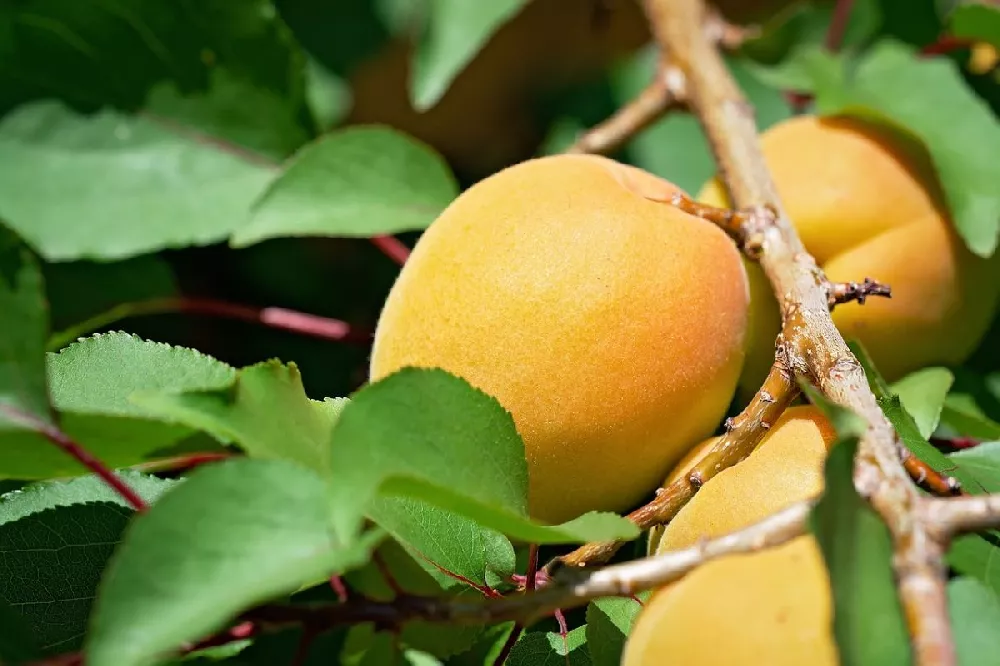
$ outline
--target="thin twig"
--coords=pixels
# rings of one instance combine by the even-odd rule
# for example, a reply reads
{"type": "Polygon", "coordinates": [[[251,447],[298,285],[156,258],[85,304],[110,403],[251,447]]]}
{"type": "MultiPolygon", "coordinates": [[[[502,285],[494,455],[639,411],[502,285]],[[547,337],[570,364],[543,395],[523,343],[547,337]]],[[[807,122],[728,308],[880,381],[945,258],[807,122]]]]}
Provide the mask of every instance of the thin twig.
{"type": "Polygon", "coordinates": [[[214,299],[185,297],[164,297],[120,304],[52,337],[47,345],[50,350],[56,350],[93,331],[130,317],[175,313],[187,313],[238,320],[327,340],[363,345],[371,342],[371,332],[351,325],[343,321],[277,307],[267,307],[261,308],[231,303],[214,299]]]}
{"type": "Polygon", "coordinates": [[[839,50],[848,25],[852,8],[855,0],[837,0],[834,8],[833,15],[826,34],[824,43],[827,50],[834,53],[839,50]]]}
{"type": "Polygon", "coordinates": [[[248,611],[244,618],[267,626],[295,624],[320,627],[372,622],[381,627],[391,628],[416,619],[429,622],[476,624],[513,621],[526,626],[558,609],[576,608],[600,597],[626,597],[673,582],[704,563],[725,555],[753,552],[783,544],[804,533],[812,501],[797,503],[747,527],[687,548],[597,569],[564,570],[548,584],[531,592],[511,595],[498,599],[466,599],[409,595],[390,601],[382,601],[356,596],[342,604],[295,605],[267,605],[248,611]]]}
{"type": "MultiPolygon", "coordinates": [[[[778,360],[772,367],[762,387],[739,415],[727,422],[727,430],[704,457],[697,463],[685,477],[660,490],[651,502],[631,513],[628,518],[644,530],[669,522],[702,486],[723,470],[738,463],[750,454],[784,410],[798,394],[799,389],[786,363],[783,345],[779,343],[777,353],[778,360]]],[[[551,571],[558,565],[580,567],[605,562],[625,543],[618,540],[588,544],[548,564],[546,569],[551,571]]]]}
{"type": "Polygon", "coordinates": [[[863,283],[854,282],[828,283],[828,301],[831,308],[839,304],[855,301],[863,305],[869,296],[877,296],[891,298],[891,287],[865,276],[863,283]]]}
{"type": "Polygon", "coordinates": [[[968,495],[961,497],[944,499],[940,498],[926,502],[927,521],[949,538],[963,533],[1000,528],[1000,495],[968,495]]]}
{"type": "Polygon", "coordinates": [[[0,413],[10,420],[22,425],[44,437],[74,459],[99,477],[114,490],[137,512],[145,511],[148,507],[146,502],[124,481],[112,472],[110,468],[56,426],[41,420],[32,414],[7,405],[0,405],[0,413]]]}
{"type": "Polygon", "coordinates": [[[608,154],[620,147],[625,142],[662,117],[669,110],[682,102],[683,79],[678,76],[676,71],[668,67],[661,67],[656,78],[637,96],[608,119],[584,133],[565,152],[572,153],[608,154]]]}

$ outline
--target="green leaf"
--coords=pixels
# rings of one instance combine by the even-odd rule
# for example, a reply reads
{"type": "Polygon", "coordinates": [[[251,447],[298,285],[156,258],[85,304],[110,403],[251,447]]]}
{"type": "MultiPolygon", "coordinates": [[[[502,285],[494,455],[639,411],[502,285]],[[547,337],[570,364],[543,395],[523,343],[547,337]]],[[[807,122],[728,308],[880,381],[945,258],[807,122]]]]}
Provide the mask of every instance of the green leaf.
{"type": "Polygon", "coordinates": [[[1000,623],[1000,599],[997,594],[975,579],[963,577],[951,580],[948,585],[948,601],[949,611],[959,666],[1000,666],[1000,634],[996,631],[1000,623]]]}
{"type": "Polygon", "coordinates": [[[480,527],[476,522],[464,516],[442,510],[423,502],[403,497],[378,497],[370,506],[367,516],[394,537],[441,567],[480,585],[488,585],[487,573],[492,572],[502,577],[509,577],[515,569],[515,552],[508,539],[498,532],[480,527]]]}
{"type": "Polygon", "coordinates": [[[593,601],[588,604],[586,612],[586,638],[591,660],[594,666],[620,666],[626,640],[642,608],[641,604],[634,599],[609,597],[593,601]]]}
{"type": "Polygon", "coordinates": [[[0,223],[0,311],[3,315],[4,324],[0,329],[0,432],[12,427],[24,427],[29,425],[26,419],[52,424],[52,413],[46,381],[44,344],[48,331],[48,313],[42,277],[36,259],[14,234],[0,223]]]}
{"type": "Polygon", "coordinates": [[[153,508],[133,522],[103,578],[86,647],[87,663],[91,666],[140,666],[155,663],[158,655],[218,630],[246,608],[292,592],[302,585],[365,563],[381,532],[372,530],[350,545],[339,541],[331,534],[326,485],[321,477],[297,464],[286,461],[240,459],[197,469],[185,482],[162,497],[153,508]]]}
{"type": "MultiPolygon", "coordinates": [[[[78,648],[86,628],[90,609],[102,571],[132,512],[126,502],[100,478],[89,476],[65,482],[58,481],[35,484],[0,497],[0,598],[11,605],[39,647],[50,653],[67,652],[78,648]]],[[[163,492],[180,483],[133,472],[121,472],[118,476],[152,505],[163,492]]]]}
{"type": "Polygon", "coordinates": [[[953,540],[947,556],[947,564],[961,574],[974,577],[985,584],[997,594],[1000,594],[1000,548],[994,544],[1000,543],[1000,537],[995,531],[990,533],[992,543],[979,534],[966,535],[953,540]]]}
{"type": "Polygon", "coordinates": [[[975,477],[962,467],[956,467],[951,460],[929,442],[921,433],[914,419],[903,406],[899,396],[895,395],[876,368],[869,354],[857,340],[849,340],[848,344],[861,364],[868,379],[869,385],[881,409],[896,431],[902,441],[914,455],[940,473],[956,477],[966,489],[971,490],[977,486],[975,477]]]}
{"type": "Polygon", "coordinates": [[[99,324],[95,322],[78,334],[61,330],[104,314],[110,309],[121,304],[138,302],[156,298],[171,297],[177,293],[177,285],[169,264],[158,255],[144,255],[131,259],[114,262],[93,262],[89,261],[50,263],[43,267],[48,297],[51,306],[52,328],[58,332],[49,339],[49,350],[53,352],[65,344],[53,345],[53,339],[61,339],[68,343],[95,330],[99,324]]]}
{"type": "Polygon", "coordinates": [[[824,493],[811,513],[810,524],[820,546],[830,575],[834,606],[834,631],[842,665],[848,666],[909,664],[911,656],[907,629],[896,591],[891,561],[893,552],[890,533],[879,517],[856,492],[852,478],[857,438],[841,438],[832,448],[826,464],[824,493]]]}
{"type": "MultiPolygon", "coordinates": [[[[131,507],[119,494],[97,476],[87,476],[65,481],[53,481],[36,483],[0,496],[0,526],[36,513],[54,508],[92,502],[99,502],[117,504],[126,508],[131,507]]],[[[119,478],[135,491],[149,504],[154,503],[162,493],[180,483],[180,480],[164,479],[128,470],[115,472],[119,478]]]]}
{"type": "Polygon", "coordinates": [[[941,420],[943,424],[963,435],[980,439],[1000,439],[1000,424],[989,417],[977,403],[974,396],[966,393],[952,393],[947,396],[942,412],[941,420]]]}
{"type": "Polygon", "coordinates": [[[224,68],[215,68],[210,73],[211,81],[207,91],[186,94],[173,82],[165,82],[153,88],[146,103],[146,112],[186,127],[190,127],[211,137],[252,151],[271,161],[279,162],[309,140],[309,134],[299,120],[300,108],[285,97],[271,90],[259,87],[224,68]]]}
{"type": "Polygon", "coordinates": [[[412,65],[412,77],[410,83],[411,98],[417,111],[424,111],[433,106],[445,93],[453,80],[466,66],[489,39],[501,26],[512,18],[527,4],[528,0],[492,0],[488,2],[469,2],[465,0],[430,0],[426,26],[419,41],[412,65]]]}
{"type": "Polygon", "coordinates": [[[315,59],[311,58],[307,60],[306,73],[306,98],[307,104],[320,129],[326,131],[332,128],[345,118],[350,109],[351,99],[351,92],[347,83],[315,59]]]}
{"type": "Polygon", "coordinates": [[[948,17],[948,25],[949,31],[955,38],[986,42],[995,46],[1000,46],[1000,8],[983,2],[965,2],[958,4],[948,17]]]}
{"type": "Polygon", "coordinates": [[[795,48],[780,62],[770,67],[753,63],[748,64],[748,68],[761,82],[774,88],[782,88],[804,93],[812,93],[817,90],[843,86],[845,58],[842,54],[834,54],[821,45],[805,44],[795,48]]]}
{"type": "MultiPolygon", "coordinates": [[[[741,52],[763,62],[772,64],[783,63],[796,51],[823,46],[837,7],[836,0],[791,3],[761,23],[759,34],[749,39],[742,45],[741,52]]],[[[842,37],[839,52],[848,52],[856,50],[869,40],[879,29],[882,18],[878,0],[862,0],[853,3],[842,37]]]]}
{"type": "Polygon", "coordinates": [[[902,405],[913,418],[922,437],[929,438],[937,428],[946,396],[954,381],[954,375],[946,368],[927,368],[910,374],[892,385],[891,390],[899,396],[902,405]]]}
{"type": "Polygon", "coordinates": [[[41,658],[42,653],[30,629],[21,616],[17,613],[6,603],[0,601],[0,663],[9,666],[17,665],[41,658]]]}
{"type": "Polygon", "coordinates": [[[469,650],[449,660],[449,666],[493,666],[513,627],[514,622],[506,622],[488,627],[480,636],[469,650]]]}
{"type": "Polygon", "coordinates": [[[809,382],[804,379],[800,379],[799,384],[803,392],[816,407],[820,410],[833,426],[838,438],[861,438],[867,429],[867,423],[860,415],[831,401],[809,382]]]}
{"type": "Polygon", "coordinates": [[[340,403],[312,401],[306,396],[298,369],[294,364],[284,365],[274,360],[240,369],[229,385],[204,391],[178,392],[170,390],[156,392],[150,391],[135,395],[133,401],[149,413],[211,434],[221,441],[238,445],[252,457],[294,460],[322,474],[329,470],[329,434],[340,408],[340,403]]]}
{"type": "Polygon", "coordinates": [[[360,527],[363,515],[377,495],[408,496],[475,520],[481,525],[531,543],[563,543],[639,536],[634,524],[613,514],[590,513],[556,527],[541,526],[527,517],[527,467],[523,445],[509,413],[496,400],[443,370],[406,368],[360,390],[345,408],[333,429],[331,463],[336,482],[331,489],[331,502],[336,511],[335,526],[340,538],[350,538],[360,527]]]}
{"type": "Polygon", "coordinates": [[[80,647],[101,574],[133,512],[117,503],[97,502],[52,508],[28,515],[0,527],[0,598],[14,609],[28,626],[43,652],[53,654],[72,651],[80,647]]]}
{"type": "MultiPolygon", "coordinates": [[[[63,430],[111,468],[131,465],[146,459],[152,452],[175,443],[193,433],[187,426],[164,422],[132,401],[130,397],[141,392],[162,390],[181,391],[223,387],[232,383],[234,369],[195,350],[146,341],[125,333],[109,333],[86,338],[48,357],[48,378],[54,406],[59,410],[63,430]]],[[[25,479],[82,474],[87,469],[33,432],[0,432],[0,477],[25,479]]]]}
{"type": "Polygon", "coordinates": [[[76,0],[21,0],[0,5],[0,25],[4,26],[4,38],[0,43],[0,62],[10,64],[0,70],[0,113],[28,100],[55,97],[92,110],[105,104],[134,109],[142,103],[149,88],[159,81],[171,80],[187,91],[205,88],[213,68],[222,66],[256,85],[293,100],[302,95],[301,53],[277,13],[271,0],[201,0],[192,3],[173,0],[145,0],[139,4],[120,0],[92,0],[85,6],[76,0]]]}
{"type": "Polygon", "coordinates": [[[587,636],[586,627],[579,627],[567,633],[565,637],[553,632],[531,632],[524,635],[514,646],[506,663],[510,666],[591,666],[592,662],[587,647],[587,636]]]}
{"type": "Polygon", "coordinates": [[[987,493],[993,493],[1000,492],[1000,441],[982,443],[974,448],[952,452],[948,457],[959,466],[973,475],[978,483],[975,489],[987,493]]]}
{"type": "Polygon", "coordinates": [[[119,259],[158,250],[219,242],[248,221],[252,204],[272,177],[271,169],[245,161],[211,146],[169,131],[147,119],[128,117],[108,110],[85,118],[56,103],[40,102],[21,107],[0,122],[0,213],[44,258],[54,261],[81,259],[119,259]]]}
{"type": "Polygon", "coordinates": [[[984,257],[991,256],[996,248],[1000,226],[1000,193],[995,186],[1000,174],[995,157],[1000,153],[1000,125],[987,104],[976,96],[963,80],[961,72],[953,62],[938,58],[918,58],[912,49],[891,40],[884,40],[872,48],[843,87],[822,88],[816,91],[817,109],[824,115],[846,113],[890,122],[915,136],[926,146],[935,167],[957,230],[974,253],[984,257]]]}
{"type": "MultiPolygon", "coordinates": [[[[697,119],[689,114],[668,114],[665,118],[652,125],[629,142],[627,150],[634,164],[666,179],[693,195],[716,173],[716,164],[697,119]]],[[[748,60],[730,56],[726,60],[732,74],[754,108],[757,124],[762,131],[773,124],[789,117],[791,113],[780,91],[762,84],[753,74],[748,60]]],[[[648,47],[611,73],[615,99],[618,104],[623,104],[635,97],[653,77],[659,52],[654,47],[648,47]]]]}
{"type": "Polygon", "coordinates": [[[422,229],[428,226],[458,194],[457,185],[445,161],[426,145],[388,127],[369,126],[350,128],[328,134],[306,147],[287,163],[282,173],[270,186],[255,206],[252,220],[233,234],[232,245],[244,247],[269,238],[288,236],[335,236],[362,237],[422,229]]]}

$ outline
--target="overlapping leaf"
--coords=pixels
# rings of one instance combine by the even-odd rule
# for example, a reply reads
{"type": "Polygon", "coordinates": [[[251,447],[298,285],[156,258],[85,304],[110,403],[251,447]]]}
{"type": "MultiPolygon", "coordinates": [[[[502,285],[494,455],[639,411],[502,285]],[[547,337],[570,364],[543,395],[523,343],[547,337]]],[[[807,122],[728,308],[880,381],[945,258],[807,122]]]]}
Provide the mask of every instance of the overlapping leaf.
{"type": "Polygon", "coordinates": [[[380,494],[412,497],[475,520],[481,525],[516,538],[535,543],[561,543],[638,536],[634,525],[614,514],[589,513],[559,526],[547,527],[530,520],[527,514],[527,465],[522,444],[511,417],[496,400],[471,387],[466,381],[440,370],[407,368],[366,387],[353,396],[332,430],[331,467],[337,476],[331,490],[337,533],[347,539],[358,530],[369,503],[380,494]]]}
{"type": "Polygon", "coordinates": [[[300,151],[288,164],[255,205],[252,221],[237,230],[231,239],[234,246],[243,247],[269,238],[287,236],[369,236],[426,228],[457,194],[459,189],[444,160],[428,147],[401,133],[386,127],[371,126],[350,128],[329,134],[300,151]]]}
{"type": "Polygon", "coordinates": [[[426,26],[420,40],[412,67],[411,96],[415,109],[425,110],[435,104],[447,90],[452,80],[471,60],[497,29],[519,12],[528,0],[493,0],[489,2],[468,2],[464,0],[430,0],[426,26]]]}
{"type": "MultiPolygon", "coordinates": [[[[124,333],[108,333],[85,339],[56,354],[48,354],[47,372],[53,403],[60,413],[62,429],[111,467],[136,464],[158,449],[169,446],[192,434],[192,429],[164,421],[140,408],[129,399],[141,391],[203,389],[229,385],[235,371],[227,365],[193,350],[145,341],[124,333]]],[[[85,468],[32,431],[0,432],[0,477],[28,479],[81,474],[85,468]]]]}
{"type": "Polygon", "coordinates": [[[44,345],[48,331],[48,315],[41,273],[36,258],[10,230],[0,224],[0,310],[3,314],[3,324],[0,328],[0,430],[26,427],[26,419],[52,423],[45,373],[44,345]]]}
{"type": "Polygon", "coordinates": [[[157,250],[218,242],[247,222],[252,204],[272,177],[270,169],[177,133],[150,120],[107,111],[83,117],[54,102],[39,102],[21,107],[0,121],[0,213],[45,259],[62,261],[80,259],[120,259],[157,250]]]}
{"type": "Polygon", "coordinates": [[[298,587],[363,564],[382,533],[370,532],[348,544],[336,538],[329,527],[331,519],[324,478],[295,462],[245,459],[224,462],[195,471],[183,484],[161,498],[151,511],[135,520],[104,575],[86,647],[87,663],[96,666],[138,666],[152,663],[158,655],[217,630],[246,608],[295,591],[298,587]]]}
{"type": "MultiPolygon", "coordinates": [[[[67,482],[46,482],[0,496],[0,599],[10,606],[30,641],[46,653],[68,652],[78,648],[87,626],[88,617],[102,571],[133,512],[113,490],[97,477],[84,477],[67,482]]],[[[121,478],[152,504],[165,491],[179,483],[134,473],[123,473],[121,478]]]]}

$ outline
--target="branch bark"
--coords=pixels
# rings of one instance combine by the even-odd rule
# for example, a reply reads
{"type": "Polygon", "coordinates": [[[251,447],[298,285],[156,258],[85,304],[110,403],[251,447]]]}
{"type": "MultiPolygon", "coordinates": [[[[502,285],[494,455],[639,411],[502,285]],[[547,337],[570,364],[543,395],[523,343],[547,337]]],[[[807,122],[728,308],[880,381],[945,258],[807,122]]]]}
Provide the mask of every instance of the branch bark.
{"type": "Polygon", "coordinates": [[[706,134],[734,206],[757,217],[761,231],[759,261],[775,292],[781,309],[783,345],[792,370],[807,377],[832,401],[857,413],[869,423],[856,460],[855,483],[862,496],[866,497],[892,530],[895,546],[894,566],[918,664],[954,665],[955,654],[947,612],[943,548],[926,524],[916,519],[921,498],[900,460],[898,437],[873,396],[862,368],[831,319],[825,277],[812,256],[805,249],[783,207],[760,148],[753,110],[741,93],[715,46],[706,39],[701,28],[707,16],[704,0],[644,0],[655,37],[673,63],[685,73],[688,101],[706,134]]]}

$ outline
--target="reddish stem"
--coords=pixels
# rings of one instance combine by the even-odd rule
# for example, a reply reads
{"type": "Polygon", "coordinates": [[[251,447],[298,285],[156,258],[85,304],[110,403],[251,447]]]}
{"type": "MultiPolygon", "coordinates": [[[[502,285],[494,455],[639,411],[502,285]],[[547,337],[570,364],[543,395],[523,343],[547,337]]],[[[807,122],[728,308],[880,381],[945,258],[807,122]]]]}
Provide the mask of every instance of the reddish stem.
{"type": "Polygon", "coordinates": [[[332,575],[329,580],[330,585],[336,594],[340,603],[345,603],[348,599],[348,590],[346,585],[341,577],[336,575],[332,575]]]}
{"type": "Polygon", "coordinates": [[[5,413],[10,420],[23,424],[47,439],[102,479],[124,499],[136,512],[141,512],[148,508],[146,502],[130,487],[94,456],[57,427],[45,422],[33,415],[16,408],[0,404],[0,412],[5,413]]]}
{"type": "Polygon", "coordinates": [[[372,554],[372,560],[384,580],[391,590],[398,596],[405,596],[406,592],[401,587],[379,551],[372,554]]]}
{"type": "Polygon", "coordinates": [[[371,243],[381,250],[387,256],[401,266],[405,264],[411,252],[410,248],[393,236],[389,235],[379,235],[370,238],[371,243]]]}
{"type": "Polygon", "coordinates": [[[529,547],[527,568],[525,584],[525,589],[529,592],[534,590],[536,586],[536,576],[538,568],[538,544],[531,544],[529,547]]]}
{"type": "Polygon", "coordinates": [[[964,38],[960,38],[947,35],[941,35],[936,41],[923,47],[919,54],[926,57],[931,56],[945,54],[961,49],[968,48],[972,45],[972,41],[964,38]]]}
{"type": "Polygon", "coordinates": [[[497,657],[494,661],[493,666],[503,666],[509,656],[511,651],[522,633],[524,628],[520,623],[515,623],[509,635],[497,657]]]}
{"type": "Polygon", "coordinates": [[[834,53],[839,50],[849,21],[854,0],[837,0],[831,21],[826,34],[825,41],[825,46],[827,50],[834,53]]]}
{"type": "Polygon", "coordinates": [[[59,348],[81,336],[125,318],[144,315],[175,313],[187,313],[239,320],[275,329],[284,330],[327,340],[357,344],[369,344],[372,335],[369,331],[355,327],[341,320],[318,316],[278,307],[267,307],[261,308],[236,304],[214,299],[187,297],[165,297],[122,304],[56,336],[50,343],[50,348],[59,348]]]}
{"type": "Polygon", "coordinates": [[[931,438],[930,442],[938,448],[957,450],[969,449],[977,446],[982,443],[974,438],[962,436],[951,438],[931,438]]]}

